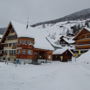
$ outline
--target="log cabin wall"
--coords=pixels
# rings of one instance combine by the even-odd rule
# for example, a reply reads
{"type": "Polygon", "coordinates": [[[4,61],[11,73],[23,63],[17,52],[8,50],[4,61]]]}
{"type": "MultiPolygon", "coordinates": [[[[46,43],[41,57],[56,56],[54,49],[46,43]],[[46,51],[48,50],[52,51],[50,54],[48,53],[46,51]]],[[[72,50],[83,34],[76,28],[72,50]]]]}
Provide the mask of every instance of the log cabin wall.
{"type": "Polygon", "coordinates": [[[75,45],[76,49],[90,49],[90,32],[88,30],[84,29],[78,34],[78,35],[75,39],[75,45]]]}
{"type": "Polygon", "coordinates": [[[78,40],[83,38],[82,36],[82,38],[80,37],[84,34],[86,34],[90,33],[88,30],[84,29],[81,29],[83,30],[78,33],[77,34],[75,38],[74,39],[74,40],[78,40]]]}
{"type": "Polygon", "coordinates": [[[67,61],[71,61],[72,57],[72,53],[71,55],[70,51],[67,51],[63,53],[63,62],[67,61]]]}
{"type": "Polygon", "coordinates": [[[68,51],[63,52],[65,53],[59,54],[54,54],[53,57],[53,61],[59,61],[64,62],[71,61],[72,60],[72,56],[74,56],[69,52],[71,51],[66,50],[68,51]]]}
{"type": "Polygon", "coordinates": [[[53,51],[47,51],[46,55],[48,56],[46,56],[47,60],[52,60],[52,55],[53,51]]]}
{"type": "Polygon", "coordinates": [[[34,59],[43,59],[48,60],[52,60],[52,55],[53,51],[49,50],[40,49],[34,48],[34,59]]]}

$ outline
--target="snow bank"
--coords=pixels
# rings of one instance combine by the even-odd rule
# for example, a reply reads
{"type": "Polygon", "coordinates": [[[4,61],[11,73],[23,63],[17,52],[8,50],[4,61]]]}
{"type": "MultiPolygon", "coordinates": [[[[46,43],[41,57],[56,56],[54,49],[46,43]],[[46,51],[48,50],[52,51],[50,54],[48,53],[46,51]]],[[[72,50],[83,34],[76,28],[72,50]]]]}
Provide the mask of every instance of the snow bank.
{"type": "Polygon", "coordinates": [[[90,64],[90,49],[89,51],[83,54],[78,58],[77,57],[77,62],[80,63],[85,63],[90,64]]]}

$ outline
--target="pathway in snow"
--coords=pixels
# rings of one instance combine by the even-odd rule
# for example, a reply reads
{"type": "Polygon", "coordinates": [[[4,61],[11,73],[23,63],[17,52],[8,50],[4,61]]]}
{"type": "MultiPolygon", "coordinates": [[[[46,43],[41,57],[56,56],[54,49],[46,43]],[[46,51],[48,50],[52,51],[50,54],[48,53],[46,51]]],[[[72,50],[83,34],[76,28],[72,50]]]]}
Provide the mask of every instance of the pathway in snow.
{"type": "Polygon", "coordinates": [[[0,90],[90,90],[90,72],[89,68],[88,70],[79,64],[69,63],[55,63],[39,65],[38,66],[32,65],[21,65],[16,67],[16,66],[12,64],[6,65],[2,63],[0,65],[0,90]]]}

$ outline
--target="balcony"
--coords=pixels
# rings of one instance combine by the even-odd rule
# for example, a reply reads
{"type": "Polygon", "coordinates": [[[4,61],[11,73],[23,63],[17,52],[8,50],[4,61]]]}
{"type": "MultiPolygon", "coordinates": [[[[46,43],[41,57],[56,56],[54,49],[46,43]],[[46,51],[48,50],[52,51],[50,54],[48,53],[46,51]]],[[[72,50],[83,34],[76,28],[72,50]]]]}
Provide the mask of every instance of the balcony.
{"type": "Polygon", "coordinates": [[[17,36],[15,35],[10,35],[12,36],[7,36],[6,39],[8,40],[12,40],[17,39],[17,36]]]}
{"type": "Polygon", "coordinates": [[[17,47],[21,47],[23,49],[32,49],[34,47],[31,45],[26,45],[18,44],[17,47]]]}
{"type": "Polygon", "coordinates": [[[90,44],[84,44],[82,45],[76,45],[76,49],[90,49],[90,44]]]}
{"type": "Polygon", "coordinates": [[[90,38],[85,38],[83,39],[77,40],[76,43],[81,42],[86,42],[90,41],[90,38]]]}
{"type": "Polygon", "coordinates": [[[90,33],[86,34],[84,34],[79,37],[79,40],[89,39],[88,38],[90,39],[90,33]]]}
{"type": "Polygon", "coordinates": [[[12,46],[12,49],[16,49],[16,46],[12,46]]]}
{"type": "Polygon", "coordinates": [[[3,43],[4,48],[9,48],[16,49],[17,45],[16,43],[3,43]]]}

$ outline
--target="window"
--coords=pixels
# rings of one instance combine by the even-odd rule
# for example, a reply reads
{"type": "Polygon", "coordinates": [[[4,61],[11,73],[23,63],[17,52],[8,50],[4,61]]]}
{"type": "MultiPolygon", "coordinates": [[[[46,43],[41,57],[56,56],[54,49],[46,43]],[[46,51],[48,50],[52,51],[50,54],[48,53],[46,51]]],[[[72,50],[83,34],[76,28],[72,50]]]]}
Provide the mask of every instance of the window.
{"type": "Polygon", "coordinates": [[[22,43],[20,39],[18,42],[20,45],[22,43]]]}
{"type": "Polygon", "coordinates": [[[9,50],[9,54],[12,55],[12,50],[9,50]]]}
{"type": "Polygon", "coordinates": [[[28,45],[32,45],[32,42],[28,40],[27,43],[28,45]]]}
{"type": "Polygon", "coordinates": [[[20,54],[20,50],[19,51],[18,49],[17,54],[20,54]]]}
{"type": "Polygon", "coordinates": [[[28,55],[32,55],[32,50],[28,50],[28,55]]]}
{"type": "Polygon", "coordinates": [[[9,43],[9,47],[13,46],[12,45],[12,43],[9,43]]]}
{"type": "Polygon", "coordinates": [[[26,40],[21,40],[20,39],[19,44],[27,44],[26,40]]]}
{"type": "Polygon", "coordinates": [[[8,51],[6,50],[5,49],[4,54],[7,55],[8,51]]]}
{"type": "Polygon", "coordinates": [[[23,41],[21,40],[20,39],[19,44],[23,44],[23,41]]]}
{"type": "Polygon", "coordinates": [[[15,55],[16,54],[16,50],[13,50],[13,54],[15,55]]]}
{"type": "Polygon", "coordinates": [[[33,45],[31,41],[30,44],[31,45],[33,45]]]}
{"type": "Polygon", "coordinates": [[[30,43],[30,41],[27,41],[28,46],[30,43]]]}
{"type": "Polygon", "coordinates": [[[9,54],[11,55],[15,55],[16,54],[16,50],[9,50],[9,54]]]}
{"type": "Polygon", "coordinates": [[[28,44],[28,41],[26,41],[26,44],[28,44]]]}
{"type": "Polygon", "coordinates": [[[26,41],[25,40],[21,41],[24,43],[22,44],[26,44],[26,41]]]}
{"type": "Polygon", "coordinates": [[[32,41],[28,40],[19,40],[18,43],[21,44],[33,45],[32,41]]]}
{"type": "Polygon", "coordinates": [[[13,36],[7,36],[7,40],[12,40],[17,38],[17,36],[15,35],[11,35],[13,36]]]}
{"type": "Polygon", "coordinates": [[[22,54],[26,55],[24,54],[26,54],[26,50],[22,50],[22,54]]]}
{"type": "Polygon", "coordinates": [[[4,44],[4,47],[8,47],[8,44],[4,44]]]}
{"type": "Polygon", "coordinates": [[[16,46],[16,43],[12,43],[12,46],[16,46]]]}

